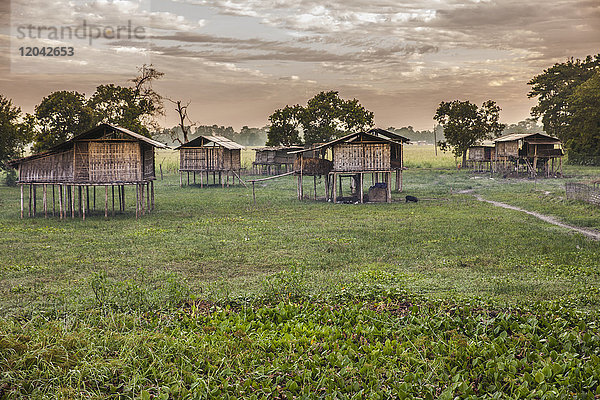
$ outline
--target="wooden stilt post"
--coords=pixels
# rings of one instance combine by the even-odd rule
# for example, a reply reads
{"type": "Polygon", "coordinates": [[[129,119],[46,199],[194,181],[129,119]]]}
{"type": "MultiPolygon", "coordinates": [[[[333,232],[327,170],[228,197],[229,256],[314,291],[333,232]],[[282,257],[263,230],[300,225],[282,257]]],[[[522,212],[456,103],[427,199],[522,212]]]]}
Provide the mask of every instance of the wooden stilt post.
{"type": "Polygon", "coordinates": [[[361,204],[364,203],[363,183],[363,173],[359,173],[359,201],[361,204]]]}
{"type": "Polygon", "coordinates": [[[89,213],[90,207],[90,201],[89,190],[89,186],[86,186],[86,208],[89,213]]]}
{"type": "Polygon", "coordinates": [[[204,173],[200,172],[200,185],[202,189],[203,187],[203,174],[204,173]]]}
{"type": "Polygon", "coordinates": [[[29,204],[28,217],[32,217],[32,200],[33,186],[31,183],[29,186],[29,204]]]}
{"type": "Polygon", "coordinates": [[[188,170],[187,175],[187,184],[189,187],[190,183],[190,174],[188,170]]]}
{"type": "Polygon", "coordinates": [[[222,187],[223,188],[225,187],[225,183],[222,175],[222,171],[219,171],[219,183],[222,187]]]}
{"type": "Polygon", "coordinates": [[[115,215],[115,196],[114,185],[111,185],[112,204],[112,217],[116,216],[115,215]]]}
{"type": "Polygon", "coordinates": [[[24,216],[24,193],[23,184],[21,184],[20,187],[20,200],[21,211],[20,216],[22,220],[24,216]]]}
{"type": "Polygon", "coordinates": [[[122,185],[122,210],[124,213],[126,206],[125,187],[125,185],[122,185]]]}
{"type": "MultiPolygon", "coordinates": [[[[329,201],[330,196],[329,195],[329,181],[330,183],[329,177],[329,173],[327,173],[324,175],[325,181],[325,191],[326,201],[329,201]]],[[[287,167],[287,164],[286,165],[287,167]]]]}
{"type": "MultiPolygon", "coordinates": [[[[154,187],[153,181],[150,182],[151,188],[151,210],[154,211],[155,207],[154,187]]],[[[200,175],[201,177],[201,174],[200,175]]]]}
{"type": "Polygon", "coordinates": [[[387,202],[390,203],[392,202],[392,198],[391,181],[391,171],[386,173],[385,172],[385,176],[387,191],[387,202]]]}
{"type": "Polygon", "coordinates": [[[254,205],[256,205],[255,188],[255,183],[256,182],[252,181],[252,185],[253,201],[254,205]]]}
{"type": "Polygon", "coordinates": [[[150,210],[150,185],[148,181],[145,185],[146,187],[146,208],[149,214],[150,210]]]}
{"type": "Polygon", "coordinates": [[[143,182],[141,185],[140,183],[140,188],[141,192],[140,192],[141,210],[141,215],[145,215],[145,200],[144,191],[145,185],[143,182]]]}
{"type": "Polygon", "coordinates": [[[105,185],[105,209],[104,207],[105,214],[105,218],[108,218],[108,187],[109,186],[105,185]]]}
{"type": "Polygon", "coordinates": [[[96,210],[96,186],[93,186],[93,209],[96,210]]]}
{"type": "Polygon", "coordinates": [[[77,192],[78,196],[79,214],[79,216],[82,216],[83,200],[82,198],[83,190],[82,186],[78,186],[77,192]]]}
{"type": "Polygon", "coordinates": [[[85,221],[86,217],[86,210],[89,206],[89,202],[87,200],[87,193],[89,193],[88,188],[86,185],[85,190],[86,194],[86,198],[84,202],[83,200],[82,220],[85,221]]]}
{"type": "Polygon", "coordinates": [[[136,219],[139,218],[139,184],[136,184],[135,190],[136,194],[136,219]]]}
{"type": "Polygon", "coordinates": [[[45,183],[43,186],[43,202],[44,218],[46,218],[48,217],[47,212],[47,186],[45,183]]]}
{"type": "Polygon", "coordinates": [[[332,176],[332,202],[335,203],[337,198],[337,190],[336,192],[337,184],[337,173],[334,172],[332,176]]]}
{"type": "Polygon", "coordinates": [[[342,175],[339,175],[339,185],[340,197],[344,198],[343,197],[343,180],[342,175]]]}
{"type": "Polygon", "coordinates": [[[75,186],[72,185],[71,188],[70,192],[71,198],[71,218],[75,218],[75,196],[76,198],[75,191],[75,186]]]}
{"type": "Polygon", "coordinates": [[[53,183],[52,186],[52,199],[53,203],[52,208],[52,215],[54,218],[55,214],[55,188],[53,183]]]}
{"type": "Polygon", "coordinates": [[[195,186],[196,184],[196,171],[194,171],[193,174],[193,182],[195,186]]]}
{"type": "Polygon", "coordinates": [[[37,213],[37,185],[33,185],[33,216],[35,217],[37,213]]]}
{"type": "Polygon", "coordinates": [[[182,173],[183,172],[179,171],[180,183],[180,187],[184,186],[183,185],[182,177],[182,173]]]}
{"type": "Polygon", "coordinates": [[[317,179],[316,175],[313,176],[314,180],[314,200],[317,200],[317,179]]]}
{"type": "Polygon", "coordinates": [[[62,220],[64,216],[63,209],[63,203],[64,205],[63,198],[63,186],[61,183],[59,186],[58,184],[59,192],[59,218],[62,220]]]}

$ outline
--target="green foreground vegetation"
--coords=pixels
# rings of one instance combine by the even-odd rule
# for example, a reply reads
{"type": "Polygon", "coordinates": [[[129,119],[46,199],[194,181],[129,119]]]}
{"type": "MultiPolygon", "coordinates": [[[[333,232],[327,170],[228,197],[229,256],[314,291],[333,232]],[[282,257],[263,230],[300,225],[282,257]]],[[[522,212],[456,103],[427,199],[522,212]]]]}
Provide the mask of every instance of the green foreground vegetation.
{"type": "MultiPolygon", "coordinates": [[[[564,180],[507,179],[452,169],[454,158],[446,154],[433,159],[431,147],[409,147],[412,166],[404,175],[405,193],[395,194],[394,204],[334,204],[296,200],[295,180],[291,177],[257,183],[255,206],[250,188],[180,187],[178,175],[168,172],[156,182],[156,212],[136,220],[130,191],[128,213],[104,220],[103,209],[86,220],[18,219],[19,188],[0,187],[0,399],[41,398],[163,398],[340,398],[596,398],[600,393],[600,330],[597,310],[600,303],[599,243],[524,214],[477,201],[471,194],[458,192],[472,190],[486,197],[548,214],[575,225],[600,229],[600,208],[564,199],[564,180]],[[418,204],[402,202],[407,193],[421,198],[418,204]]],[[[565,167],[567,179],[579,181],[600,175],[600,169],[565,167]]],[[[176,161],[165,156],[164,165],[176,161]]]]}

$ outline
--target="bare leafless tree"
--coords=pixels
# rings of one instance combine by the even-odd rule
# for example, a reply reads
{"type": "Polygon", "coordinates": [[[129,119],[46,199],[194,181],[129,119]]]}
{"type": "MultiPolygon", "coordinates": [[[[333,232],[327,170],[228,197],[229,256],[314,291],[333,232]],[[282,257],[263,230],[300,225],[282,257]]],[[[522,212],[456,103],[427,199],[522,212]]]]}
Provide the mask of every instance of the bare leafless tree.
{"type": "Polygon", "coordinates": [[[178,141],[181,145],[182,144],[189,142],[189,138],[190,132],[191,127],[197,125],[189,117],[187,112],[190,102],[189,100],[185,105],[179,100],[173,100],[169,98],[166,98],[167,100],[175,105],[175,109],[178,114],[179,118],[179,122],[178,126],[181,128],[183,136],[183,141],[179,137],[176,132],[172,131],[171,136],[172,140],[178,141]],[[186,121],[190,123],[186,127],[186,121]]]}

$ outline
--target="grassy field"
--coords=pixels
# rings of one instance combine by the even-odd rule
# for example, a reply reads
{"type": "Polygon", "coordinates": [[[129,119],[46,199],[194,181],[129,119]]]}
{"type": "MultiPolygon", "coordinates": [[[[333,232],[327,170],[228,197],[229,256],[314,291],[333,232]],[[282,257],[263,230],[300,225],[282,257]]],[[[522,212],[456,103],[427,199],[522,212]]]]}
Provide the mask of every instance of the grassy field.
{"type": "MultiPolygon", "coordinates": [[[[156,182],[156,211],[137,220],[131,203],[127,213],[105,220],[101,211],[86,220],[18,219],[18,188],[0,188],[0,398],[424,398],[595,397],[600,379],[600,333],[597,310],[600,303],[600,244],[527,215],[477,201],[472,195],[458,192],[470,189],[488,198],[549,214],[572,224],[600,229],[600,208],[564,199],[564,180],[505,179],[454,169],[454,157],[445,153],[433,158],[431,146],[406,148],[405,193],[395,195],[394,204],[334,204],[296,200],[295,180],[291,176],[257,184],[255,206],[250,188],[179,187],[175,154],[159,153],[156,164],[163,164],[164,179],[156,182]],[[416,195],[421,201],[411,205],[402,201],[404,194],[416,195]]],[[[565,172],[574,181],[600,175],[600,169],[566,167],[565,172]]]]}

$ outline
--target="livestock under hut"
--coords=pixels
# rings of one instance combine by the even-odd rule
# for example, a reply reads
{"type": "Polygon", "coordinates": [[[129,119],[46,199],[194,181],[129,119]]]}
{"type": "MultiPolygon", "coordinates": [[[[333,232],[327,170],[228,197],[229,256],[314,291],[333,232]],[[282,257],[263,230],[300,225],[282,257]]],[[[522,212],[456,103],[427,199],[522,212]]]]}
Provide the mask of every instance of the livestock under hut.
{"type": "Polygon", "coordinates": [[[256,174],[266,174],[268,175],[286,173],[293,170],[295,156],[288,152],[302,150],[303,146],[278,146],[276,147],[264,147],[255,149],[255,160],[253,163],[253,172],[256,174]]]}
{"type": "Polygon", "coordinates": [[[560,140],[552,136],[540,133],[519,133],[517,134],[511,134],[495,139],[494,171],[499,172],[505,172],[526,173],[533,177],[542,174],[547,177],[553,176],[562,175],[562,158],[564,154],[562,148],[562,144],[560,140]]]}
{"type": "Polygon", "coordinates": [[[61,219],[78,215],[85,219],[87,214],[96,209],[96,189],[104,187],[104,215],[108,218],[109,208],[109,187],[112,202],[111,213],[115,215],[115,205],[117,201],[119,211],[125,211],[125,185],[135,185],[136,201],[136,217],[154,209],[154,193],[155,167],[154,148],[167,148],[166,145],[126,129],[108,124],[102,124],[94,128],[52,148],[48,151],[12,161],[11,165],[18,169],[18,182],[21,187],[21,218],[24,214],[24,187],[29,185],[29,216],[37,216],[37,188],[41,186],[43,211],[45,218],[50,213],[59,215],[61,219]],[[52,204],[50,209],[50,194],[52,204]],[[58,211],[55,209],[58,201],[58,211]]]}
{"type": "Polygon", "coordinates": [[[314,196],[316,200],[316,176],[325,176],[325,183],[326,199],[333,202],[341,200],[364,202],[365,197],[363,191],[365,175],[370,175],[372,185],[369,190],[369,201],[380,201],[391,202],[392,173],[396,171],[396,190],[401,192],[402,186],[403,154],[403,144],[410,141],[406,138],[380,129],[374,129],[368,132],[354,133],[315,147],[294,152],[296,159],[294,169],[298,177],[298,199],[304,198],[303,179],[305,175],[314,177],[315,185],[314,196]],[[350,178],[350,196],[344,198],[343,191],[343,178],[350,178]]]}
{"type": "Polygon", "coordinates": [[[227,138],[219,136],[200,136],[195,139],[182,145],[176,149],[180,151],[180,185],[183,186],[183,174],[187,172],[187,184],[190,185],[190,173],[193,173],[193,183],[196,184],[196,174],[199,174],[200,182],[201,187],[209,183],[209,177],[212,173],[213,184],[217,185],[217,175],[218,177],[218,184],[224,186],[229,186],[230,175],[234,184],[236,176],[241,184],[240,174],[241,166],[241,151],[245,147],[227,138]]]}
{"type": "Polygon", "coordinates": [[[484,172],[491,171],[493,158],[495,150],[494,143],[493,141],[483,141],[471,147],[468,150],[468,156],[467,163],[466,167],[471,168],[475,171],[484,172]]]}

